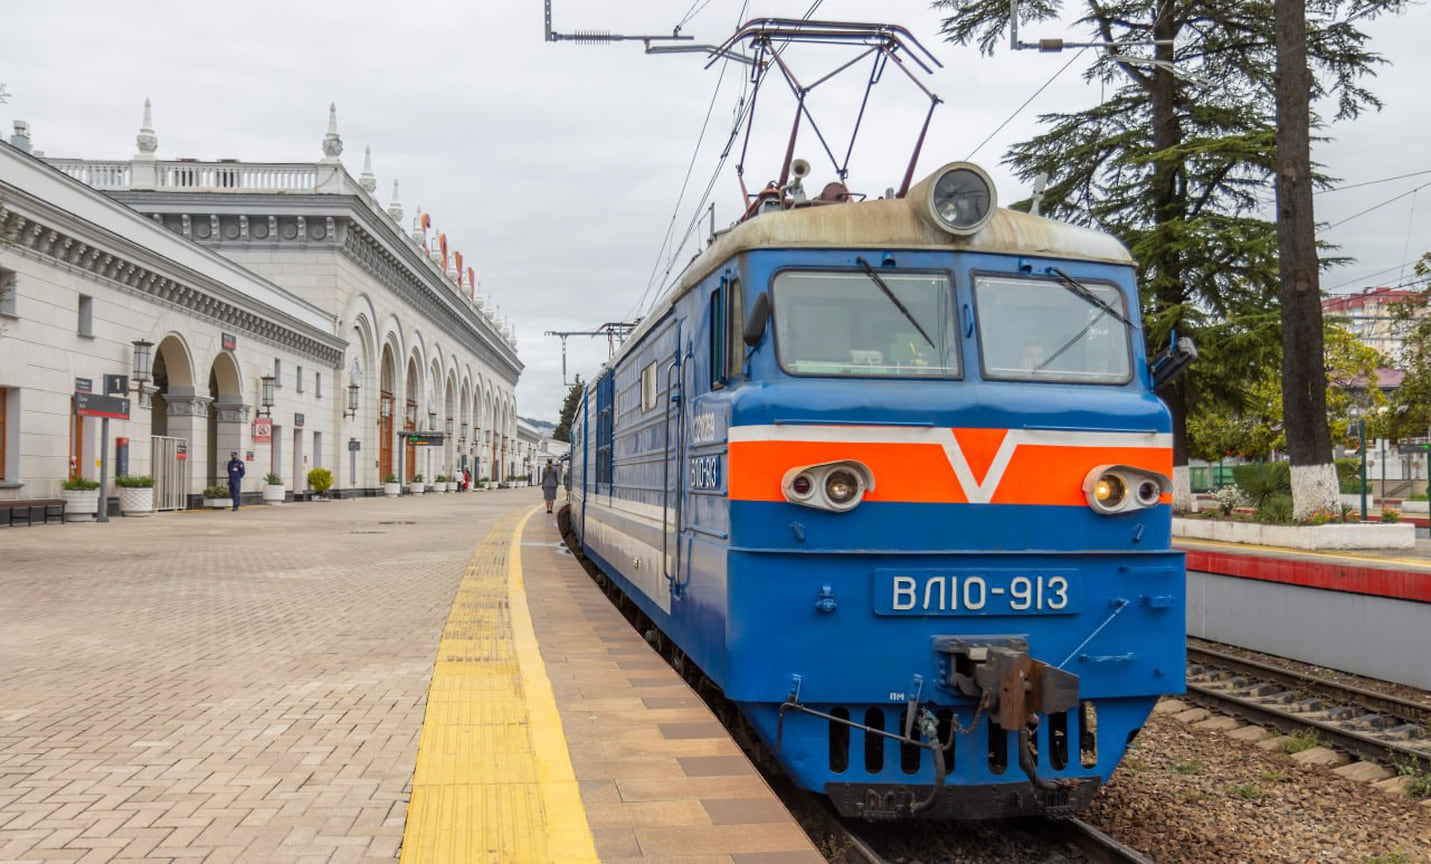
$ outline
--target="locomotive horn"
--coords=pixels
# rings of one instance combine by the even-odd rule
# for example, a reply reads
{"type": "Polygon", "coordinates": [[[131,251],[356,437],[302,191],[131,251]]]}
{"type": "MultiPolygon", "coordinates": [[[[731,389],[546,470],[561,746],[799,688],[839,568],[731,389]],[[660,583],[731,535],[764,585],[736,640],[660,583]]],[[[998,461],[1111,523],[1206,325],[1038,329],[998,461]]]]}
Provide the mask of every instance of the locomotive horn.
{"type": "Polygon", "coordinates": [[[809,163],[805,160],[797,158],[793,160],[790,166],[791,176],[797,180],[802,179],[810,173],[811,167],[809,163]]]}

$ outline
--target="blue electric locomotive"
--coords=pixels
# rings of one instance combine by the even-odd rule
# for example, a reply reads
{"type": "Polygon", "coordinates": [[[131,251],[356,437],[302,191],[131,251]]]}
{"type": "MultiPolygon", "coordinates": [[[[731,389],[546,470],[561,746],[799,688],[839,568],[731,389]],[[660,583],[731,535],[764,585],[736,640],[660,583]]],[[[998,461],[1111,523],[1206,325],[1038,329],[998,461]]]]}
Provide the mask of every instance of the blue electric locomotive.
{"type": "Polygon", "coordinates": [[[1184,687],[1184,560],[1170,543],[1170,420],[1153,387],[1182,354],[1157,371],[1145,363],[1132,259],[1108,235],[996,206],[991,181],[973,164],[950,163],[899,198],[855,202],[840,194],[750,217],[716,238],[589,386],[573,425],[571,525],[585,551],[703,674],[721,688],[797,784],[828,795],[841,813],[869,818],[969,818],[1077,811],[1110,775],[1159,696],[1184,687]]]}
{"type": "Polygon", "coordinates": [[[665,635],[682,666],[716,684],[795,783],[830,797],[840,813],[868,818],[967,818],[1076,812],[1109,777],[1158,697],[1184,687],[1184,560],[1171,546],[1172,444],[1169,415],[1153,391],[1196,354],[1187,343],[1146,364],[1132,259],[1106,234],[997,207],[992,181],[972,163],[950,163],[910,188],[926,122],[897,193],[861,201],[844,186],[847,166],[813,199],[801,188],[810,166],[791,157],[808,110],[804,95],[840,71],[801,80],[791,72],[789,45],[852,46],[874,62],[867,87],[893,67],[911,79],[939,62],[900,27],[762,18],[744,25],[716,56],[748,43],[753,82],[778,69],[798,98],[780,179],[746,200],[745,218],[713,240],[589,385],[573,422],[571,526],[587,554],[665,635]]]}

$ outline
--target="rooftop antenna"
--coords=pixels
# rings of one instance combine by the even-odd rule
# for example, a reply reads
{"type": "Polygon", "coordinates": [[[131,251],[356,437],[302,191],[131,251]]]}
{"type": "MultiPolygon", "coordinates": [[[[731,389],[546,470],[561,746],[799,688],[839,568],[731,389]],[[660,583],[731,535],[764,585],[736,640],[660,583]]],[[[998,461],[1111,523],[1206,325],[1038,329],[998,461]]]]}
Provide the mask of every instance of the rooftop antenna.
{"type": "MultiPolygon", "coordinates": [[[[1059,38],[1041,39],[1036,42],[1021,42],[1018,38],[1018,0],[1010,0],[1010,29],[1011,49],[1016,50],[1037,50],[1041,52],[1057,52],[1067,48],[1084,48],[1109,49],[1148,45],[1172,45],[1174,40],[1140,40],[1121,42],[1096,41],[1092,42],[1070,42],[1059,38]]],[[[1116,58],[1127,61],[1135,58],[1116,58]]]]}
{"type": "Polygon", "coordinates": [[[567,338],[571,336],[586,336],[591,337],[606,336],[608,340],[609,358],[614,356],[617,349],[637,326],[640,319],[632,322],[607,322],[592,330],[574,331],[545,331],[545,336],[556,336],[561,338],[563,386],[571,387],[567,379],[567,338]]]}

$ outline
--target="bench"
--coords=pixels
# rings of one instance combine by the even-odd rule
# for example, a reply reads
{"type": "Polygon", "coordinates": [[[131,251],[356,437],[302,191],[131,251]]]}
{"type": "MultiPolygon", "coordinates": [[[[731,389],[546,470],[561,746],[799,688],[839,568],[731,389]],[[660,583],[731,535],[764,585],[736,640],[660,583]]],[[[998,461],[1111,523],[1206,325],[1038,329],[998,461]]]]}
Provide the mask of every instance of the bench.
{"type": "Polygon", "coordinates": [[[55,499],[28,499],[0,501],[0,524],[10,526],[21,525],[33,525],[36,520],[46,525],[52,520],[64,523],[65,499],[55,499]]]}

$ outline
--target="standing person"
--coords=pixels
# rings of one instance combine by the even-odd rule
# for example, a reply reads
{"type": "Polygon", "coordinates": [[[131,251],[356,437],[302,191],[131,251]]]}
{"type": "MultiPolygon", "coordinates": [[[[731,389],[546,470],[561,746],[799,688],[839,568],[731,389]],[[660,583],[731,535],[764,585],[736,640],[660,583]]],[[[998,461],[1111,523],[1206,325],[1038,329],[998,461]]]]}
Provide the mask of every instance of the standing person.
{"type": "Polygon", "coordinates": [[[542,481],[543,496],[545,501],[547,513],[552,513],[559,481],[555,468],[551,459],[547,459],[542,481]]]}
{"type": "Polygon", "coordinates": [[[242,482],[246,472],[246,468],[243,461],[239,459],[237,451],[231,451],[231,457],[226,466],[229,488],[232,501],[232,510],[236,512],[239,508],[242,482]]]}

